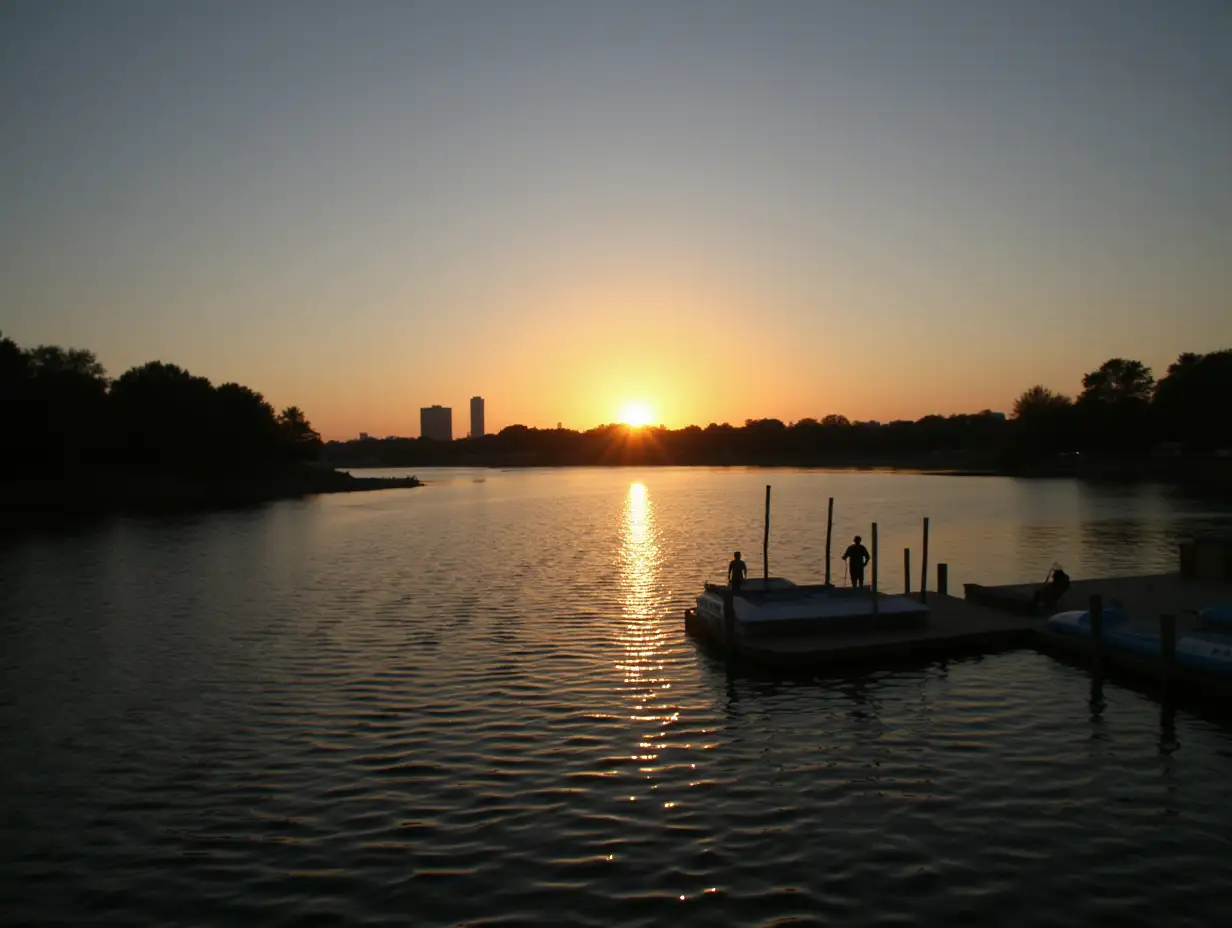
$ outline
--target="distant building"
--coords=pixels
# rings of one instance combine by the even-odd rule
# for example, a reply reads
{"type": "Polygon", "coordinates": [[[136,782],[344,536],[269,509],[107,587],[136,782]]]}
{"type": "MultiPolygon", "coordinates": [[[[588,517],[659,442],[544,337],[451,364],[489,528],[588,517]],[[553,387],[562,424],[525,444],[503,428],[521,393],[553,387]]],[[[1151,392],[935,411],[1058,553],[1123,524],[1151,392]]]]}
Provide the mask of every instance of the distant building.
{"type": "Polygon", "coordinates": [[[359,441],[366,441],[370,439],[369,433],[365,432],[359,432],[359,441]]]}
{"type": "Polygon", "coordinates": [[[485,408],[484,399],[479,396],[473,396],[470,401],[470,437],[475,438],[482,438],[485,434],[485,408]]]}
{"type": "Polygon", "coordinates": [[[421,419],[420,436],[440,441],[452,441],[452,411],[450,407],[443,407],[438,404],[433,406],[420,409],[421,419]]]}

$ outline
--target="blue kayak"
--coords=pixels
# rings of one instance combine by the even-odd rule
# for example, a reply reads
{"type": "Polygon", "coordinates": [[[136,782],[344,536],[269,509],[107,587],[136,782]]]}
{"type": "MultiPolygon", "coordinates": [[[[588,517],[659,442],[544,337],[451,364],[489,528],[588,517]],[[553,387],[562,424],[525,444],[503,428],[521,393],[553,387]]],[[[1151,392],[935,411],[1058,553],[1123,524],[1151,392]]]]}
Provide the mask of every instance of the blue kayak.
{"type": "MultiPolygon", "coordinates": [[[[1140,655],[1158,657],[1161,653],[1159,634],[1132,629],[1128,625],[1128,616],[1119,609],[1109,608],[1103,611],[1102,639],[1105,647],[1140,655]]],[[[1049,618],[1048,627],[1050,631],[1078,637],[1089,638],[1091,634],[1089,610],[1077,610],[1059,613],[1049,618]]]]}
{"type": "Polygon", "coordinates": [[[1176,646],[1176,660],[1179,665],[1201,670],[1225,677],[1232,677],[1232,634],[1199,630],[1178,639],[1176,646]]]}
{"type": "MultiPolygon", "coordinates": [[[[1090,626],[1090,610],[1072,610],[1058,613],[1050,617],[1047,623],[1050,630],[1055,632],[1078,635],[1085,637],[1089,637],[1091,633],[1090,626]]],[[[1103,623],[1103,630],[1106,636],[1109,630],[1124,625],[1128,620],[1127,615],[1117,608],[1105,608],[1102,615],[1103,623]]]]}
{"type": "Polygon", "coordinates": [[[1220,605],[1201,610],[1198,614],[1204,625],[1216,630],[1232,632],[1232,605],[1220,605]]]}

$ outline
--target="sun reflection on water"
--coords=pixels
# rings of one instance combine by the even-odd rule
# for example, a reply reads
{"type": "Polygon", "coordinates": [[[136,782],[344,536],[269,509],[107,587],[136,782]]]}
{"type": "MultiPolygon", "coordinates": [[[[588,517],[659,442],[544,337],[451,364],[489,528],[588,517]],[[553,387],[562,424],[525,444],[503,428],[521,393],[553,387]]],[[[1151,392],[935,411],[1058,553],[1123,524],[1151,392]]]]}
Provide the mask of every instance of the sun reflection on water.
{"type": "MultiPolygon", "coordinates": [[[[641,481],[630,484],[622,515],[622,533],[619,559],[620,567],[622,609],[625,621],[621,634],[622,656],[621,667],[627,684],[642,684],[651,687],[661,682],[656,675],[663,670],[662,652],[667,633],[660,616],[661,599],[658,583],[662,567],[662,561],[651,501],[646,487],[641,481]]],[[[638,703],[654,698],[654,690],[650,689],[638,703]]],[[[642,714],[632,717],[641,720],[652,718],[642,714]]],[[[639,704],[634,707],[640,711],[646,707],[639,704]]]]}

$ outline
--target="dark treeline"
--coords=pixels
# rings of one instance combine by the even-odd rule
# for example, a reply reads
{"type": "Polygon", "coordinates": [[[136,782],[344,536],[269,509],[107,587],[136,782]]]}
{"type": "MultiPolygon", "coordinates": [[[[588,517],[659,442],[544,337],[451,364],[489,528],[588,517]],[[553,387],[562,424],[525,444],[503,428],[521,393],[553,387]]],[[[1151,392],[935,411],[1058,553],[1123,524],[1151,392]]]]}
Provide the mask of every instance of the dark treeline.
{"type": "Polygon", "coordinates": [[[1040,462],[1073,453],[1111,457],[1140,456],[1156,450],[1206,452],[1232,447],[1232,349],[1205,355],[1183,354],[1157,383],[1148,367],[1137,361],[1113,358],[1082,378],[1082,391],[1074,398],[1037,385],[1017,398],[1010,418],[988,411],[968,415],[928,416],[915,421],[853,422],[838,414],[788,424],[776,419],[747,420],[742,427],[715,423],[675,430],[607,425],[583,432],[512,425],[493,435],[444,442],[403,438],[328,443],[325,454],[335,464],[402,466],[463,464],[532,465],[660,464],[830,464],[967,467],[1019,472],[1034,470],[1040,462]]]}
{"type": "Polygon", "coordinates": [[[292,406],[277,414],[261,394],[234,382],[217,386],[174,365],[155,361],[131,369],[112,381],[91,351],[47,346],[24,349],[0,335],[0,475],[52,481],[94,477],[102,474],[224,476],[278,473],[317,456],[322,442],[300,409],[292,406]]]}

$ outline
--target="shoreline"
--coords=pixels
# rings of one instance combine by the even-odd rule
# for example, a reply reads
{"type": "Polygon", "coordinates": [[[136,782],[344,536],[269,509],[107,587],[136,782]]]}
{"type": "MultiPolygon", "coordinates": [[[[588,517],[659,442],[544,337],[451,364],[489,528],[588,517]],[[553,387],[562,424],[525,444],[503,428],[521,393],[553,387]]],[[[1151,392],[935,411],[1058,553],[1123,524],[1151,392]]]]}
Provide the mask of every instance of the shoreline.
{"type": "Polygon", "coordinates": [[[0,481],[0,512],[9,516],[82,515],[236,508],[321,494],[418,488],[424,484],[415,477],[367,477],[351,475],[335,469],[315,467],[289,473],[254,476],[150,475],[102,475],[94,478],[63,481],[30,479],[0,481]]]}

